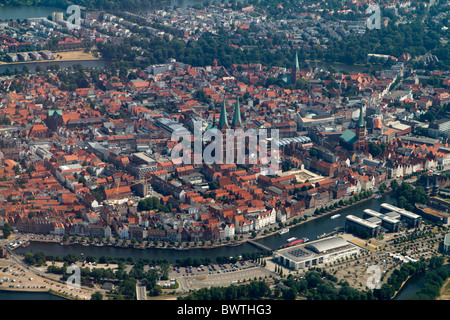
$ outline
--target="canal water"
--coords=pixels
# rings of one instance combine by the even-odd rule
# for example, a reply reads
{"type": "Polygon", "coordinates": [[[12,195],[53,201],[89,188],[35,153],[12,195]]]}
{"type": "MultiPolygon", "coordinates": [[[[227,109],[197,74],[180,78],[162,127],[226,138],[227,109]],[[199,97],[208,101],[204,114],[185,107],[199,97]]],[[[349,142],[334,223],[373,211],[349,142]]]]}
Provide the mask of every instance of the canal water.
{"type": "Polygon", "coordinates": [[[35,18],[46,17],[51,16],[52,12],[60,12],[64,11],[60,8],[53,7],[33,6],[0,6],[0,20],[6,21],[19,19],[21,20],[31,18],[35,18]]]}
{"type": "MultiPolygon", "coordinates": [[[[66,8],[51,7],[39,6],[0,6],[0,20],[6,21],[19,19],[21,20],[30,18],[34,18],[47,17],[51,16],[53,12],[61,12],[66,13],[66,8]]],[[[210,4],[213,1],[201,0],[173,0],[171,1],[159,1],[150,7],[146,9],[138,9],[134,10],[130,9],[129,11],[135,13],[139,13],[152,12],[156,10],[160,10],[168,7],[172,8],[175,7],[182,8],[186,8],[191,6],[200,5],[202,6],[206,3],[210,4]]]]}
{"type": "Polygon", "coordinates": [[[175,263],[177,259],[192,258],[201,258],[208,257],[213,260],[217,257],[226,257],[238,255],[243,253],[260,251],[260,250],[251,244],[245,243],[236,247],[228,247],[224,246],[210,249],[197,248],[188,250],[177,250],[170,248],[165,249],[161,248],[148,248],[144,249],[128,248],[123,248],[111,246],[95,247],[97,246],[84,246],[79,244],[62,246],[57,243],[41,243],[33,242],[28,247],[15,249],[15,252],[19,254],[43,252],[47,255],[53,255],[62,257],[71,254],[87,256],[93,256],[98,258],[102,256],[118,258],[126,258],[131,257],[136,261],[141,258],[146,259],[167,259],[170,263],[175,263]]]}
{"type": "MultiPolygon", "coordinates": [[[[406,282],[402,288],[397,294],[394,300],[406,300],[410,299],[416,295],[417,293],[422,287],[425,282],[425,277],[426,279],[427,272],[426,271],[417,274],[413,276],[406,282]]],[[[448,272],[450,272],[450,265],[446,265],[445,267],[448,272]]]]}
{"type": "MultiPolygon", "coordinates": [[[[109,246],[98,247],[94,246],[72,245],[61,246],[57,243],[40,243],[34,242],[25,248],[18,248],[14,251],[19,254],[24,254],[28,252],[36,253],[41,251],[48,255],[60,256],[62,257],[71,254],[100,257],[102,256],[119,257],[132,257],[135,261],[140,258],[153,259],[166,259],[173,263],[178,259],[183,259],[188,257],[195,258],[210,257],[213,261],[216,257],[233,256],[257,251],[261,250],[249,243],[244,243],[240,246],[232,247],[223,246],[215,248],[207,249],[198,248],[182,251],[184,250],[148,248],[146,249],[124,248],[109,246]]],[[[281,235],[277,233],[262,239],[257,240],[256,242],[272,249],[277,249],[282,245],[286,243],[288,239],[292,237],[302,238],[306,237],[314,241],[320,234],[333,232],[337,228],[344,227],[345,217],[350,214],[361,217],[364,209],[368,208],[378,211],[382,202],[393,203],[394,199],[390,194],[385,194],[382,198],[378,199],[373,198],[335,212],[331,214],[323,216],[294,227],[291,227],[288,233],[281,235]],[[340,217],[331,220],[331,216],[340,213],[340,217]]]]}
{"type": "Polygon", "coordinates": [[[61,297],[45,292],[26,292],[14,291],[0,290],[0,300],[68,300],[61,297]]]}
{"type": "Polygon", "coordinates": [[[257,242],[275,250],[286,243],[289,238],[295,237],[299,239],[303,238],[307,238],[311,240],[316,240],[318,235],[319,236],[325,233],[331,233],[337,228],[344,227],[345,221],[345,217],[348,215],[353,215],[362,218],[364,209],[371,209],[377,211],[379,211],[381,204],[386,202],[392,204],[396,199],[390,194],[385,194],[379,199],[372,198],[366,201],[363,201],[352,206],[344,208],[340,210],[299,225],[295,227],[291,227],[289,232],[282,235],[278,234],[259,240],[257,242]],[[337,219],[331,219],[331,217],[336,214],[341,214],[337,219]]]}

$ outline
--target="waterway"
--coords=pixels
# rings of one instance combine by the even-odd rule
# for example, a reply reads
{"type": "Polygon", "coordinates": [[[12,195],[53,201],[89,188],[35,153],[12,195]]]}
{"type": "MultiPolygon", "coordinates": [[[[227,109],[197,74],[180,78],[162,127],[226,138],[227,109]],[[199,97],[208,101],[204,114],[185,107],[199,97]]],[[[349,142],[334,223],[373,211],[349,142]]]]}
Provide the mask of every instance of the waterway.
{"type": "MultiPolygon", "coordinates": [[[[20,19],[47,17],[51,16],[53,12],[62,12],[66,13],[66,9],[56,7],[34,6],[0,6],[0,20],[7,21],[11,19],[13,20],[20,19]]],[[[184,8],[190,7],[198,5],[202,6],[207,3],[208,4],[212,3],[212,1],[202,0],[174,0],[170,1],[159,1],[150,7],[145,9],[128,10],[131,12],[136,13],[154,12],[156,10],[160,10],[168,7],[173,8],[173,7],[184,8]]]]}
{"type": "MultiPolygon", "coordinates": [[[[207,249],[197,248],[183,251],[172,249],[152,248],[140,249],[109,246],[98,247],[94,246],[72,245],[61,246],[57,243],[41,243],[33,242],[28,247],[15,249],[15,253],[24,254],[28,252],[36,253],[41,251],[47,255],[64,256],[71,254],[100,257],[102,256],[119,257],[131,257],[136,260],[140,258],[155,259],[166,259],[170,262],[174,263],[177,259],[183,259],[188,257],[195,258],[209,257],[213,260],[217,257],[230,256],[234,256],[246,253],[259,251],[260,250],[250,243],[244,243],[240,246],[232,247],[223,246],[207,249]]],[[[290,227],[290,231],[282,235],[277,233],[255,241],[261,244],[272,249],[278,249],[281,245],[285,244],[288,238],[294,237],[301,238],[305,237],[314,240],[321,234],[333,232],[337,228],[344,227],[345,217],[350,214],[357,216],[362,217],[364,209],[368,208],[379,211],[381,203],[385,202],[389,203],[393,203],[394,199],[390,194],[385,194],[382,198],[378,199],[373,198],[356,204],[350,207],[344,208],[331,214],[322,216],[303,223],[294,227],[290,227]],[[331,220],[331,216],[338,213],[340,217],[331,220]]]]}
{"type": "Polygon", "coordinates": [[[337,228],[344,227],[345,221],[345,217],[350,214],[362,218],[364,209],[371,209],[377,211],[379,211],[381,204],[385,202],[392,204],[396,199],[390,194],[385,194],[379,199],[372,198],[368,200],[360,202],[352,206],[341,209],[330,214],[319,217],[310,221],[291,228],[289,232],[282,235],[278,234],[259,240],[258,242],[270,248],[275,249],[286,243],[288,238],[295,237],[299,239],[303,238],[307,238],[311,240],[316,240],[316,238],[324,233],[331,233],[337,228]],[[339,218],[332,219],[330,217],[336,214],[340,214],[339,218]]]}
{"type": "Polygon", "coordinates": [[[353,64],[355,65],[341,63],[337,63],[322,61],[307,61],[308,65],[313,68],[318,68],[329,71],[333,70],[333,72],[354,73],[369,73],[374,70],[379,70],[383,69],[383,65],[369,65],[371,66],[353,64]]]}
{"type": "MultiPolygon", "coordinates": [[[[417,274],[408,279],[407,281],[401,289],[397,294],[394,300],[406,300],[410,299],[416,295],[417,293],[422,287],[425,282],[425,280],[427,272],[426,271],[417,274]]],[[[446,265],[445,267],[448,272],[450,272],[450,265],[446,265]]]]}
{"type": "Polygon", "coordinates": [[[21,20],[31,18],[35,18],[46,17],[51,16],[52,12],[64,12],[61,8],[52,7],[32,6],[0,6],[0,20],[6,21],[19,19],[21,20]]]}
{"type": "Polygon", "coordinates": [[[0,300],[68,300],[61,297],[45,292],[28,292],[14,291],[0,290],[0,300]]]}

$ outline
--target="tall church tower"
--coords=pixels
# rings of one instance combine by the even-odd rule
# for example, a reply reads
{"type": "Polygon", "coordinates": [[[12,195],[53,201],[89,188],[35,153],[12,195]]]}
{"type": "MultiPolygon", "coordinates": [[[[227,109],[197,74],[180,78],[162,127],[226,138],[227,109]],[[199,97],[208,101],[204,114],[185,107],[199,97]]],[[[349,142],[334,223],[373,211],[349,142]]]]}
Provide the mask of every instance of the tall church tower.
{"type": "Polygon", "coordinates": [[[223,132],[227,129],[229,129],[228,121],[227,116],[226,106],[225,99],[223,99],[219,121],[219,127],[218,125],[219,130],[223,132]]]}
{"type": "Polygon", "coordinates": [[[291,73],[291,79],[292,83],[294,83],[301,77],[299,63],[298,59],[298,55],[296,52],[295,60],[291,73]]]}
{"type": "Polygon", "coordinates": [[[356,136],[357,140],[355,143],[355,150],[358,152],[367,153],[368,151],[368,143],[366,139],[366,129],[364,117],[363,112],[363,106],[361,105],[360,109],[360,113],[358,121],[356,125],[356,136]]]}
{"type": "Polygon", "coordinates": [[[233,119],[232,126],[233,124],[233,129],[243,128],[242,127],[241,115],[239,103],[239,98],[237,98],[237,99],[234,110],[233,119]]]}
{"type": "Polygon", "coordinates": [[[243,127],[239,102],[239,98],[238,97],[234,107],[234,112],[232,121],[230,126],[228,122],[228,117],[226,107],[225,99],[223,100],[218,126],[218,130],[222,133],[222,137],[223,149],[222,147],[223,155],[223,161],[235,161],[237,154],[237,149],[246,147],[239,145],[238,140],[236,136],[234,136],[234,141],[227,141],[227,130],[230,129],[236,130],[239,129],[243,129],[243,127]],[[227,153],[226,147],[227,143],[233,143],[233,147],[231,155],[227,153]]]}

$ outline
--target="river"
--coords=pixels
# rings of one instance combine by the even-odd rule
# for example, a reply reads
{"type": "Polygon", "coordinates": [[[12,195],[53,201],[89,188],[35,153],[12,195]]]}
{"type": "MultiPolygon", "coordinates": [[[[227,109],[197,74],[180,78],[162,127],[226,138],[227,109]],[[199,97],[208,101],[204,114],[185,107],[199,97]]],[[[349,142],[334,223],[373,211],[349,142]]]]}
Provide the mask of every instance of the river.
{"type": "MultiPolygon", "coordinates": [[[[53,12],[62,12],[66,13],[66,9],[59,8],[55,7],[35,6],[0,6],[0,20],[6,21],[12,19],[12,20],[21,19],[47,17],[51,16],[53,12]]],[[[185,8],[191,6],[198,5],[202,5],[205,3],[211,3],[210,1],[202,0],[173,0],[168,2],[166,1],[160,1],[157,3],[146,9],[142,9],[130,10],[130,12],[139,13],[151,12],[157,10],[163,9],[167,7],[174,7],[185,8]]]]}
{"type": "Polygon", "coordinates": [[[344,227],[345,221],[345,217],[350,214],[360,217],[363,217],[363,209],[372,209],[376,211],[379,211],[381,203],[387,202],[392,204],[395,200],[391,194],[385,194],[379,199],[372,198],[368,200],[360,202],[352,206],[344,208],[331,214],[323,216],[299,225],[295,227],[291,227],[289,233],[281,235],[277,234],[260,240],[258,242],[270,248],[275,249],[286,243],[286,240],[292,237],[301,238],[305,237],[314,240],[321,234],[333,232],[337,227],[344,227]],[[330,217],[336,214],[341,214],[337,219],[331,219],[330,217]]]}
{"type": "Polygon", "coordinates": [[[52,7],[45,7],[37,6],[39,7],[31,6],[0,6],[0,20],[4,20],[3,21],[12,19],[13,20],[19,19],[21,20],[29,18],[35,18],[46,17],[51,16],[52,12],[60,12],[64,11],[60,8],[52,7]]]}
{"type": "Polygon", "coordinates": [[[318,68],[323,69],[328,71],[333,70],[333,72],[352,73],[369,73],[374,70],[379,70],[383,69],[383,65],[372,65],[368,66],[355,64],[353,65],[341,63],[328,62],[324,61],[307,61],[308,65],[313,68],[318,68]]]}
{"type": "Polygon", "coordinates": [[[16,291],[0,290],[0,301],[3,300],[67,300],[67,299],[45,292],[28,292],[16,291]]]}
{"type": "MultiPolygon", "coordinates": [[[[24,254],[27,252],[35,253],[41,251],[47,255],[62,256],[70,254],[89,256],[131,257],[136,260],[140,258],[155,259],[166,259],[172,263],[179,259],[183,259],[188,257],[195,258],[199,258],[207,256],[213,260],[217,257],[228,256],[233,256],[248,252],[257,252],[259,249],[249,243],[244,243],[240,246],[234,247],[221,246],[216,248],[206,249],[197,248],[183,251],[178,251],[174,249],[165,249],[149,248],[145,249],[125,248],[117,248],[113,246],[98,247],[94,246],[72,245],[62,246],[57,243],[40,243],[34,242],[25,248],[18,248],[14,251],[19,254],[24,254]]],[[[352,214],[356,216],[362,217],[364,209],[369,208],[375,210],[379,210],[381,203],[385,202],[389,203],[393,203],[394,199],[390,194],[385,194],[382,198],[378,199],[373,198],[356,204],[350,207],[345,208],[331,214],[325,215],[290,228],[288,233],[281,235],[277,233],[255,241],[272,249],[278,249],[281,245],[285,244],[287,239],[293,237],[301,238],[306,237],[313,241],[320,234],[332,232],[339,227],[344,227],[345,220],[345,216],[352,214]],[[331,220],[330,216],[339,213],[340,217],[331,220]]]]}
{"type": "MultiPolygon", "coordinates": [[[[425,280],[427,273],[426,271],[417,274],[408,279],[407,281],[395,297],[394,300],[407,300],[415,296],[417,292],[421,289],[425,281],[425,280]]],[[[450,265],[446,265],[445,267],[448,272],[450,272],[450,265]]]]}

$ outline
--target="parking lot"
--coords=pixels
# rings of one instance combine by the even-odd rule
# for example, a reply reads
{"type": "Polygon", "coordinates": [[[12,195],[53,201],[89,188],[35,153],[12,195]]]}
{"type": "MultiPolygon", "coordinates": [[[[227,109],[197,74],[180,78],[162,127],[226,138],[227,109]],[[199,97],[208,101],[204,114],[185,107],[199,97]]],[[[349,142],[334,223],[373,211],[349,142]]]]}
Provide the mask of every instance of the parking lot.
{"type": "Polygon", "coordinates": [[[35,268],[22,265],[10,259],[0,259],[0,290],[10,290],[34,292],[47,292],[51,289],[56,293],[60,293],[72,298],[85,299],[89,299],[94,290],[84,288],[69,288],[66,283],[63,283],[51,277],[59,278],[59,275],[46,274],[46,278],[40,275],[44,274],[46,267],[35,268]]]}
{"type": "Polygon", "coordinates": [[[244,261],[242,262],[238,262],[234,264],[233,263],[225,264],[215,264],[204,266],[202,265],[198,267],[188,266],[190,267],[173,267],[172,272],[178,275],[186,276],[199,275],[204,275],[208,274],[210,275],[214,274],[218,274],[236,271],[245,270],[249,268],[255,267],[254,263],[244,261]]]}
{"type": "Polygon", "coordinates": [[[236,263],[220,264],[214,264],[206,266],[192,267],[174,267],[170,273],[170,278],[177,280],[180,285],[177,291],[180,292],[186,292],[206,287],[217,286],[227,286],[231,284],[235,284],[246,281],[263,278],[272,274],[272,272],[258,264],[246,261],[241,261],[236,263]]]}

